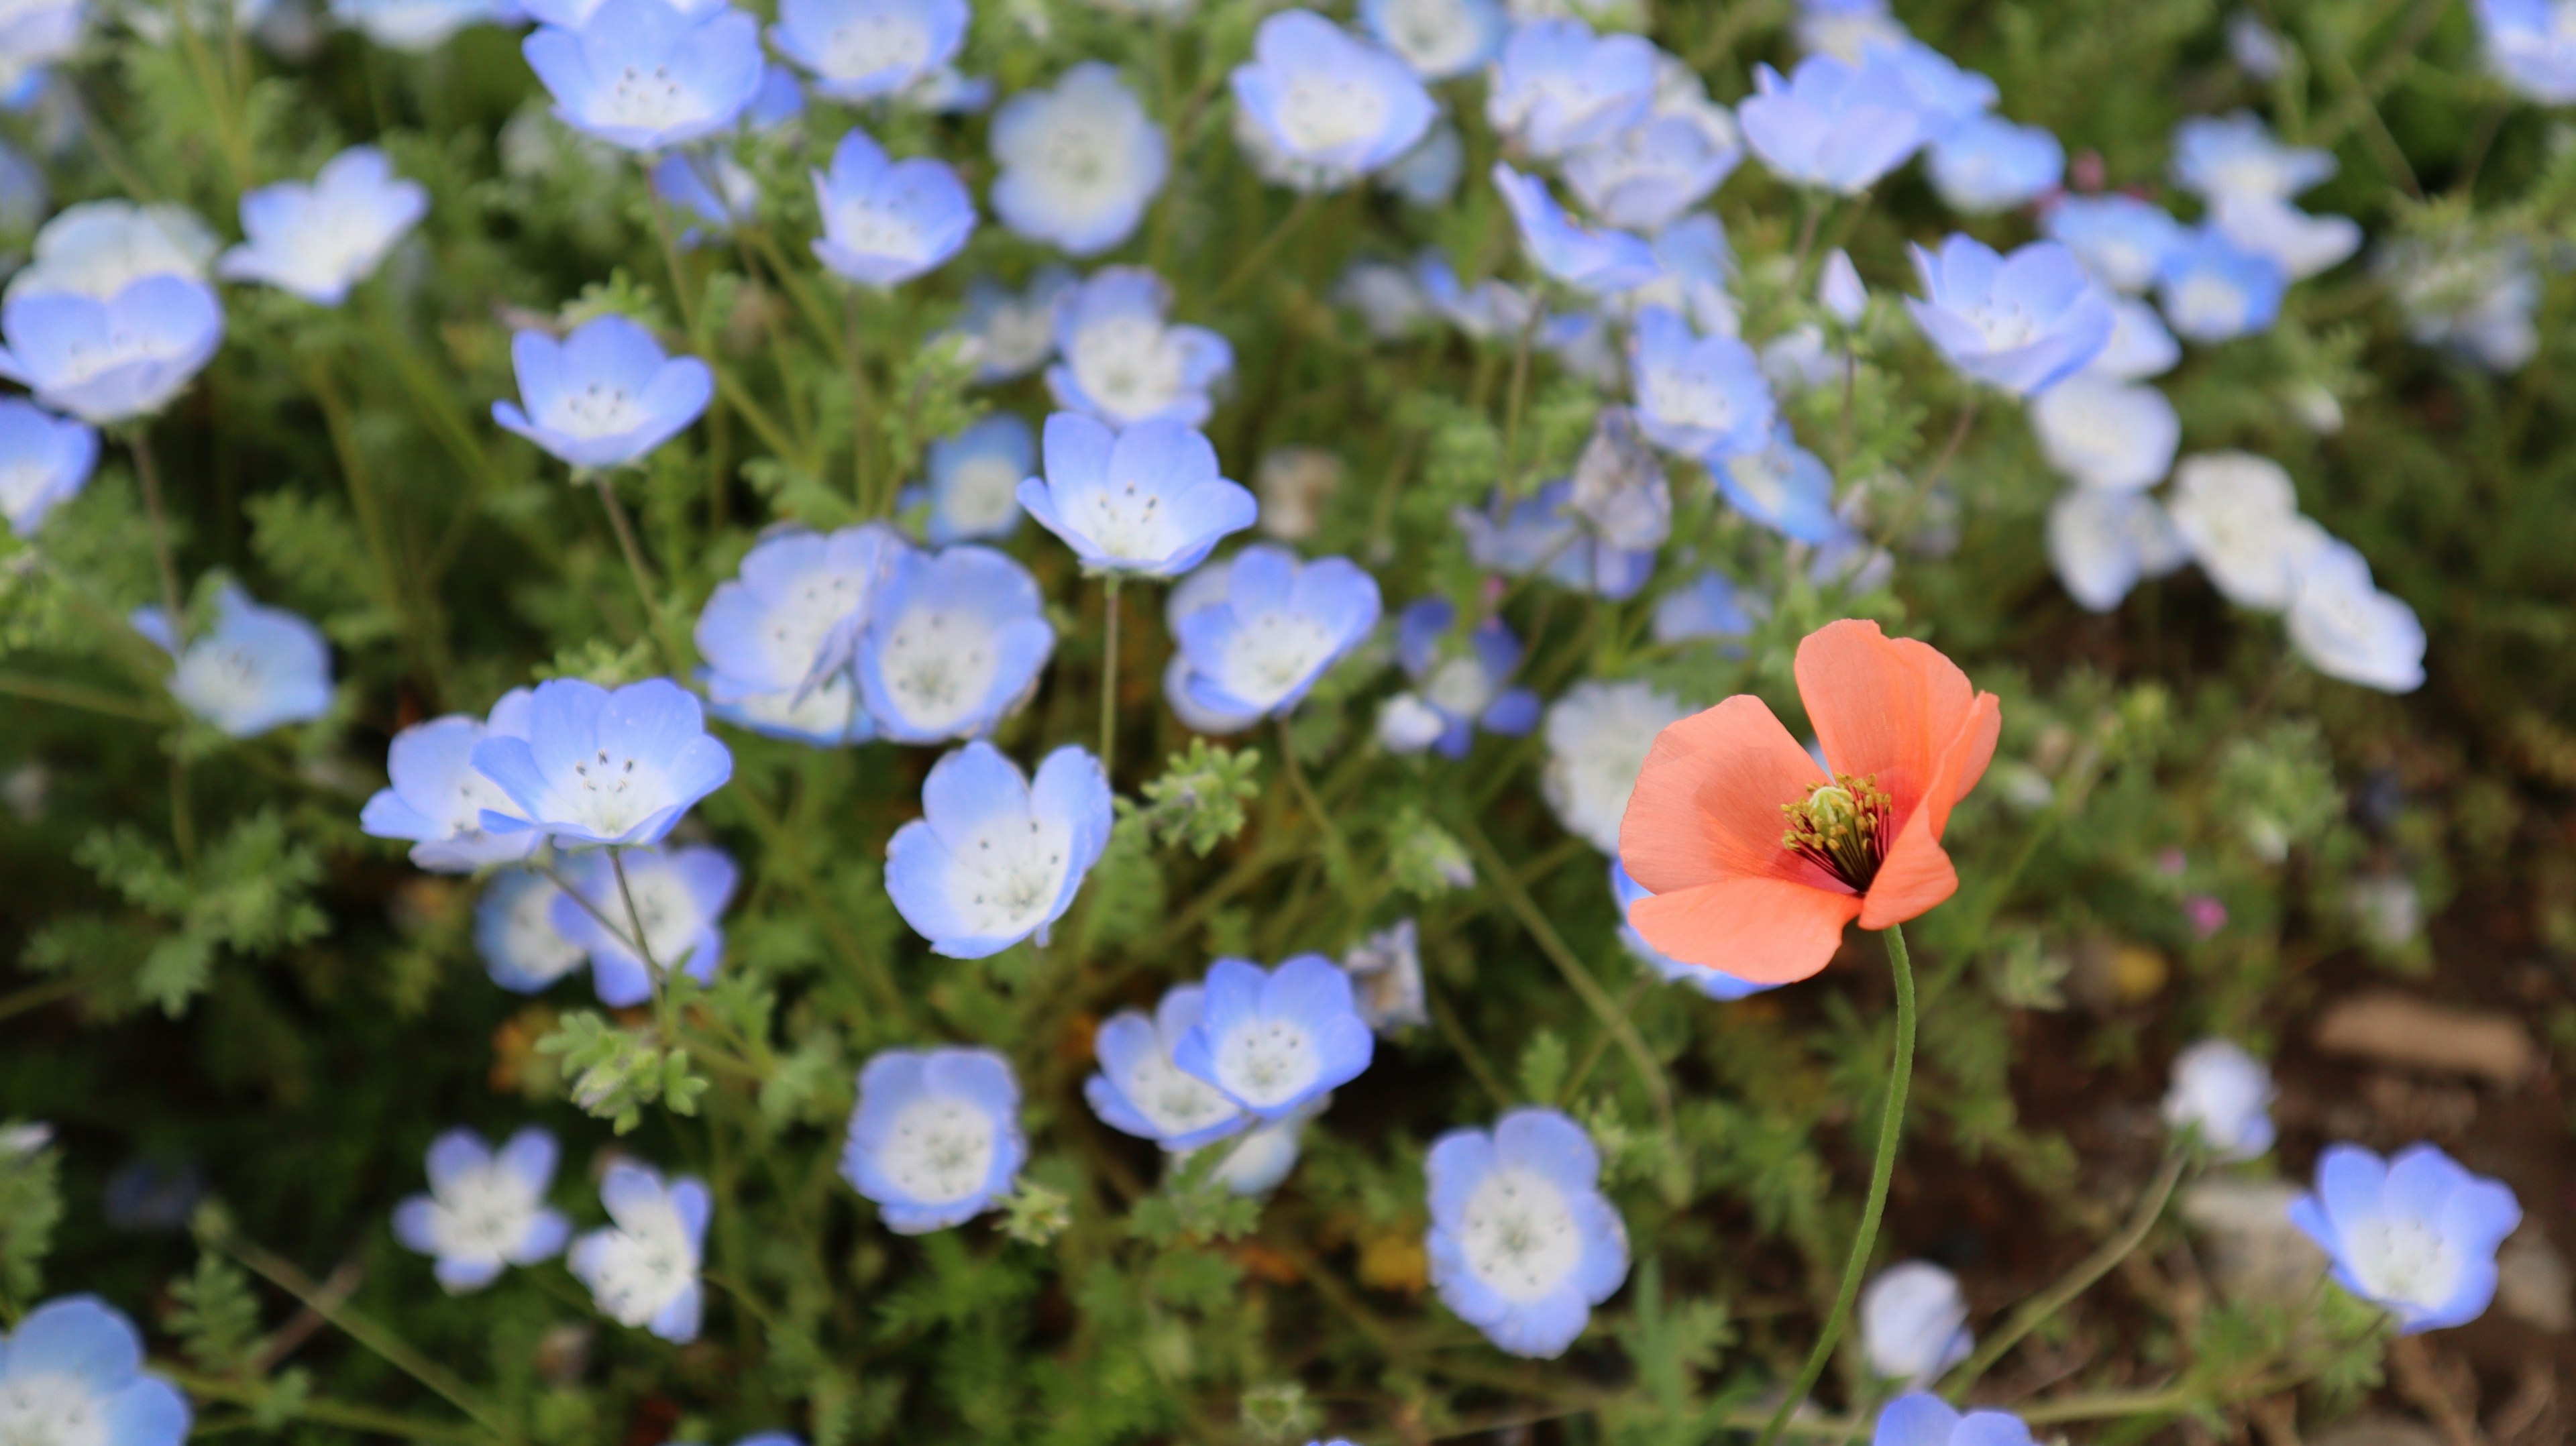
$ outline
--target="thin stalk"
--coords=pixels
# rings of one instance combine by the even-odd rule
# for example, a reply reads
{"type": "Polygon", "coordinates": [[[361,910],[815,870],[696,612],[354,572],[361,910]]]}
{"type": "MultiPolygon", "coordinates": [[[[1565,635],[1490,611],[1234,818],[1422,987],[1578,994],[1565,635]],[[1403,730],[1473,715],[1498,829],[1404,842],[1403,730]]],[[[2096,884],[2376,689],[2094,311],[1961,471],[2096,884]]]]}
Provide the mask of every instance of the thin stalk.
{"type": "Polygon", "coordinates": [[[1242,260],[1211,296],[1207,304],[1211,310],[1226,301],[1267,263],[1292,232],[1296,231],[1316,206],[1317,194],[1311,192],[1302,194],[1280,221],[1242,260]]]}
{"type": "Polygon", "coordinates": [[[158,723],[167,721],[166,714],[144,703],[82,686],[0,671],[0,694],[25,698],[135,721],[158,723]]]}
{"type": "Polygon", "coordinates": [[[852,482],[854,499],[863,517],[874,517],[878,511],[870,453],[876,435],[872,421],[876,406],[867,378],[861,338],[861,296],[857,285],[849,287],[844,301],[845,363],[849,381],[852,410],[852,482]]]}
{"type": "Polygon", "coordinates": [[[449,1402],[491,1434],[512,1440],[513,1436],[464,1383],[439,1364],[425,1357],[385,1326],[327,1296],[295,1265],[248,1241],[228,1235],[215,1242],[226,1254],[289,1294],[344,1333],[449,1402]]]}
{"type": "MultiPolygon", "coordinates": [[[[646,615],[646,632],[662,647],[661,632],[662,614],[658,604],[658,582],[644,556],[630,519],[604,471],[590,471],[589,477],[602,502],[614,533],[628,566],[646,615]]],[[[680,661],[676,655],[671,660],[675,665],[680,661]]]]}
{"type": "Polygon", "coordinates": [[[653,184],[649,161],[639,161],[643,168],[643,179],[661,249],[669,275],[676,306],[693,345],[700,341],[696,298],[687,282],[677,241],[667,208],[658,188],[653,184]]]}
{"type": "Polygon", "coordinates": [[[1891,924],[1884,932],[1896,1002],[1896,1043],[1882,1110],[1880,1133],[1862,1219],[1854,1238],[1838,1293],[1810,1356],[1758,1437],[1756,1446],[1773,1446],[1794,1412],[1820,1378],[1851,1315],[1883,1215],[1902,1131],[1916,1039],[1916,998],[1910,958],[1900,925],[1891,924]]]}
{"type": "Polygon", "coordinates": [[[1114,778],[1117,713],[1117,697],[1119,681],[1120,602],[1121,574],[1111,572],[1104,575],[1103,585],[1105,617],[1104,630],[1104,659],[1102,667],[1100,694],[1100,759],[1103,769],[1114,778]]]}
{"type": "Polygon", "coordinates": [[[76,977],[64,976],[26,987],[0,997],[0,1020],[4,1020],[45,1006],[76,994],[81,983],[76,977]]]}
{"type": "Polygon", "coordinates": [[[622,856],[623,847],[610,846],[608,855],[631,932],[634,951],[643,964],[653,991],[656,1014],[666,1036],[676,1039],[677,1032],[669,1013],[667,984],[664,971],[652,954],[650,941],[642,922],[622,856]]]}
{"type": "Polygon", "coordinates": [[[1880,536],[1882,545],[1894,546],[1913,525],[1969,437],[1980,409],[1981,398],[1973,394],[1960,410],[1945,445],[1909,496],[1904,510],[1880,536]]]}
{"type": "Polygon", "coordinates": [[[138,422],[128,431],[127,440],[145,502],[149,532],[163,602],[174,644],[185,646],[183,597],[168,525],[159,470],[149,442],[147,426],[138,422]]]}
{"type": "MultiPolygon", "coordinates": [[[[418,1420],[358,1405],[308,1397],[296,1403],[293,1419],[411,1440],[466,1443],[482,1439],[475,1431],[462,1425],[418,1420]]],[[[256,1407],[266,1396],[271,1387],[200,1374],[166,1362],[153,1362],[150,1373],[167,1379],[195,1398],[256,1407]]]]}
{"type": "Polygon", "coordinates": [[[1356,885],[1355,863],[1346,838],[1315,792],[1298,761],[1293,744],[1288,715],[1283,712],[1275,721],[1284,772],[1302,808],[1314,818],[1325,842],[1331,868],[1346,888],[1356,885]]]}
{"type": "Polygon", "coordinates": [[[2179,1149],[2170,1153],[2144,1193],[2125,1228],[2083,1259],[2059,1281],[2018,1308],[2003,1328],[1979,1345],[1974,1354],[1955,1371],[1941,1390],[1944,1397],[1956,1404],[1972,1385],[2017,1343],[2114,1268],[2146,1239],[2185,1173],[2190,1157],[2179,1149]]]}
{"type": "Polygon", "coordinates": [[[369,557],[378,604],[398,621],[413,651],[413,660],[437,697],[446,694],[446,681],[434,631],[412,600],[424,596],[426,590],[397,556],[386,507],[357,441],[348,407],[332,377],[327,362],[306,367],[306,381],[321,411],[369,557]]]}

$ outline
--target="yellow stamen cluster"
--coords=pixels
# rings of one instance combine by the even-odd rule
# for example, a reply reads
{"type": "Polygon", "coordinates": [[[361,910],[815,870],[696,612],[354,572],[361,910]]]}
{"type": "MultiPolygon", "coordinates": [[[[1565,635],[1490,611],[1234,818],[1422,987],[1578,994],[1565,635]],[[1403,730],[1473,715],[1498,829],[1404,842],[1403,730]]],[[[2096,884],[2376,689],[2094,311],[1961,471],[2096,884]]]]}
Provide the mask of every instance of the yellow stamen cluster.
{"type": "Polygon", "coordinates": [[[1875,775],[1858,778],[1838,773],[1831,782],[1816,785],[1804,800],[1780,805],[1788,824],[1782,847],[1812,862],[1859,893],[1866,891],[1883,861],[1890,841],[1890,796],[1874,784],[1875,775]]]}

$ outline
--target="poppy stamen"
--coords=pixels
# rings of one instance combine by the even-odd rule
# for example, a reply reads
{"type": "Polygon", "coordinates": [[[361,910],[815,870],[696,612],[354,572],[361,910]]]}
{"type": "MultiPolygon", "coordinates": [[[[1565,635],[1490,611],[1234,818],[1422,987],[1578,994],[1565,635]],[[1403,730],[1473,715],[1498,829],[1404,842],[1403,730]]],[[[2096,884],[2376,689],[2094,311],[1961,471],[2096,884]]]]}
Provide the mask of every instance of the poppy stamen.
{"type": "Polygon", "coordinates": [[[1866,893],[1884,860],[1890,840],[1890,795],[1876,786],[1875,775],[1860,777],[1838,774],[1829,782],[1816,785],[1804,800],[1780,805],[1789,825],[1782,838],[1782,847],[1818,866],[1857,893],[1866,893]]]}

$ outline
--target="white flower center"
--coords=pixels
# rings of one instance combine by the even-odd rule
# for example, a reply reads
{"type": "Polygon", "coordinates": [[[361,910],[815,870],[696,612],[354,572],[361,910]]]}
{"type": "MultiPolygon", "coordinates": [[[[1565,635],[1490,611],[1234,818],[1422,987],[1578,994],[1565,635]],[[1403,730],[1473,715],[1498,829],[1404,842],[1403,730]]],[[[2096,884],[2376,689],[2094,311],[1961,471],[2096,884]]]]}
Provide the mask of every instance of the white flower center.
{"type": "Polygon", "coordinates": [[[1351,77],[1306,70],[1285,82],[1276,114],[1282,140],[1292,150],[1308,155],[1328,152],[1374,137],[1386,126],[1388,99],[1377,89],[1351,77]]]}
{"type": "Polygon", "coordinates": [[[954,903],[975,935],[1023,934],[1041,923],[1061,891],[1069,865],[1072,838],[1069,827],[1062,820],[1028,818],[994,821],[956,853],[957,870],[949,881],[954,903]]]}
{"type": "Polygon", "coordinates": [[[1555,1183],[1525,1170],[1504,1167],[1493,1172],[1472,1193],[1454,1235],[1471,1272],[1483,1283],[1511,1302],[1526,1303],[1541,1299],[1558,1290],[1581,1262],[1583,1243],[1575,1216],[1563,1191],[1555,1183]]]}
{"type": "Polygon", "coordinates": [[[1247,620],[1239,620],[1216,674],[1226,691],[1247,702],[1267,707],[1313,676],[1332,655],[1337,639],[1316,619],[1303,614],[1270,610],[1247,620]]]}
{"type": "Polygon", "coordinates": [[[87,1384],[73,1375],[51,1372],[0,1378],[0,1446],[109,1446],[109,1428],[101,1403],[87,1384]]]}
{"type": "Polygon", "coordinates": [[[2349,1268],[2374,1299],[2428,1308],[2446,1302],[2453,1291],[2465,1263],[2462,1253],[2428,1222],[2416,1217],[2384,1216],[2346,1230],[2345,1239],[2349,1268]]]}
{"type": "Polygon", "coordinates": [[[237,645],[218,637],[205,639],[189,649],[175,671],[171,683],[172,692],[201,713],[218,719],[253,711],[264,703],[274,683],[263,661],[237,645]]]}
{"type": "Polygon", "coordinates": [[[600,1310],[622,1324],[636,1327],[648,1322],[695,1280],[697,1260],[677,1215],[667,1202],[657,1202],[630,1213],[637,1217],[610,1231],[592,1256],[590,1284],[600,1310]]]}
{"type": "Polygon", "coordinates": [[[2247,298],[2241,289],[2219,276],[2204,272],[2192,274],[2171,290],[2170,307],[2176,325],[2187,333],[2216,334],[2236,331],[2243,327],[2247,310],[2247,298]]]}
{"type": "Polygon", "coordinates": [[[1165,1053],[1159,1051],[1134,1061],[1118,1083],[1121,1093],[1160,1131],[1168,1136],[1184,1135],[1211,1126],[1236,1113],[1236,1107],[1216,1088],[1177,1069],[1165,1053]]]}
{"type": "Polygon", "coordinates": [[[541,984],[549,984],[580,967],[586,956],[582,949],[565,939],[552,922],[552,903],[562,892],[554,887],[529,887],[518,890],[502,920],[500,932],[506,961],[522,975],[541,984]]]}
{"type": "Polygon", "coordinates": [[[985,707],[1000,668],[991,632],[980,619],[953,616],[933,608],[917,607],[903,612],[881,636],[878,659],[881,676],[908,724],[923,732],[946,733],[961,729],[985,707]]]}
{"type": "Polygon", "coordinates": [[[1100,204],[1117,196],[1127,178],[1126,169],[1117,162],[1123,136],[1100,116],[1083,113],[1085,108],[1058,103],[1049,109],[1050,127],[1040,141],[1033,175],[1062,204],[1100,204]]]}
{"type": "Polygon", "coordinates": [[[1989,351],[2006,351],[2026,345],[2040,336],[2043,329],[2038,319],[2017,304],[1991,301],[1964,314],[1976,328],[1989,351]]]}
{"type": "Polygon", "coordinates": [[[351,280],[374,263],[386,245],[386,228],[378,212],[355,196],[318,194],[311,199],[291,230],[273,241],[292,279],[316,283],[351,280]]]}
{"type": "Polygon", "coordinates": [[[576,388],[567,388],[559,393],[543,422],[548,429],[576,438],[592,439],[622,435],[648,420],[637,395],[621,385],[592,381],[576,388]]]}
{"type": "Polygon", "coordinates": [[[748,696],[732,704],[747,720],[818,736],[846,733],[857,710],[857,699],[846,675],[838,672],[820,684],[800,694],[794,689],[748,696]]]}
{"type": "Polygon", "coordinates": [[[605,835],[621,834],[634,827],[667,801],[669,790],[661,769],[631,755],[614,757],[607,749],[595,749],[590,757],[572,764],[572,776],[555,780],[564,800],[582,812],[589,829],[605,835]]]}
{"type": "Polygon", "coordinates": [[[1472,56],[1480,40],[1477,27],[1461,0],[1393,0],[1381,15],[1390,45],[1419,70],[1435,72],[1453,71],[1472,56]]]}
{"type": "Polygon", "coordinates": [[[1423,696],[1433,705],[1452,717],[1475,718],[1491,704],[1495,691],[1493,682],[1478,659],[1462,655],[1441,661],[1422,688],[1423,696]]]}
{"type": "Polygon", "coordinates": [[[996,531],[1012,520],[1018,508],[1016,486],[1023,478],[1024,470],[1002,455],[988,453],[964,459],[951,470],[940,506],[951,526],[961,533],[971,535],[996,531]]]}
{"type": "Polygon", "coordinates": [[[762,636],[776,675],[793,675],[800,680],[815,666],[825,645],[866,599],[870,578],[858,570],[818,570],[804,574],[768,611],[762,636]]]}
{"type": "Polygon", "coordinates": [[[1160,559],[1177,550],[1183,540],[1178,527],[1172,523],[1162,497],[1131,479],[1113,481],[1098,490],[1076,494],[1067,510],[1069,522],[1111,557],[1143,561],[1160,559]]]}
{"type": "Polygon", "coordinates": [[[524,1239],[540,1205],[535,1191],[521,1178],[496,1161],[446,1182],[434,1194],[428,1229],[439,1257],[479,1261],[497,1260],[524,1239]]]}
{"type": "Polygon", "coordinates": [[[1071,340],[1067,360],[1081,389],[1118,418],[1143,418],[1165,409],[1179,394],[1183,385],[1183,359],[1161,322],[1143,315],[1125,315],[1096,322],[1082,329],[1071,340]]]}
{"type": "Polygon", "coordinates": [[[623,67],[599,103],[591,119],[598,124],[649,130],[660,129],[682,120],[694,118],[700,108],[665,63],[647,67],[631,64],[623,67]]]}
{"type": "Polygon", "coordinates": [[[1725,460],[1729,475],[1740,492],[1755,504],[1756,509],[1770,516],[1778,516],[1789,500],[1788,479],[1791,468],[1787,457],[1771,450],[1759,453],[1738,454],[1725,460]]]}
{"type": "Polygon", "coordinates": [[[985,1188],[996,1151],[996,1130],[992,1117],[971,1101],[950,1097],[924,1097],[902,1106],[877,1157],[878,1169],[917,1203],[936,1204],[969,1198],[985,1188]]]}
{"type": "Polygon", "coordinates": [[[1316,1042],[1302,1025],[1276,1017],[1257,1017],[1237,1026],[1218,1042],[1214,1062],[1216,1076],[1233,1095],[1261,1109],[1282,1105],[1310,1089],[1322,1068],[1316,1042]]]}
{"type": "Polygon", "coordinates": [[[834,28],[824,42],[823,58],[827,72],[836,78],[855,79],[886,71],[917,71],[927,63],[931,41],[927,29],[903,16],[881,13],[861,16],[834,28]]]}
{"type": "Polygon", "coordinates": [[[1715,431],[1729,430],[1740,415],[1735,396],[1714,373],[1703,367],[1685,364],[1646,370],[1639,376],[1645,410],[1661,421],[1715,431]]]}

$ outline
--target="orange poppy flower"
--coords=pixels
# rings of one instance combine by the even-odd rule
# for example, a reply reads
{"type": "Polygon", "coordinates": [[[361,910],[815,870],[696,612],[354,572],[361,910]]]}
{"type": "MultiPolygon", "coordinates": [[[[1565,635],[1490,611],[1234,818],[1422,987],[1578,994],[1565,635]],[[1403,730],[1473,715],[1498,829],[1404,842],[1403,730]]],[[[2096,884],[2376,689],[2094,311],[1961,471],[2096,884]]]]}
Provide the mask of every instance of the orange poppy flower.
{"type": "Polygon", "coordinates": [[[1634,904],[1628,919],[1646,941],[1673,958],[1765,984],[1811,977],[1831,961],[1847,922],[1879,930],[1918,916],[1955,892],[1957,875],[1940,841],[1953,805],[1979,782],[1996,747],[2001,713],[1994,694],[1975,692],[1959,668],[1924,642],[1886,638],[1875,623],[1844,619],[1804,638],[1794,661],[1797,685],[1832,771],[1827,774],[1757,697],[1741,694],[1663,729],[1648,755],[1622,822],[1619,851],[1627,872],[1652,895],[1634,904]]]}

